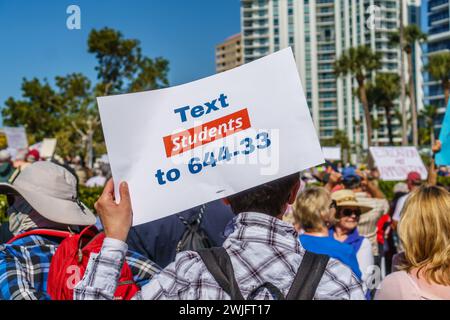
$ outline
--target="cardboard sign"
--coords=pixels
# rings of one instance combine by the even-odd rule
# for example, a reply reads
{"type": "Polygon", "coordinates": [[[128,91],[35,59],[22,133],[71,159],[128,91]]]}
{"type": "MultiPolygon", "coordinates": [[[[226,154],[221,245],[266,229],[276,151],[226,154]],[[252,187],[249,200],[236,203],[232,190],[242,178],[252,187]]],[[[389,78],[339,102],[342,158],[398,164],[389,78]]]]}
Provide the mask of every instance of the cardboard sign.
{"type": "Polygon", "coordinates": [[[29,149],[33,151],[33,149],[38,151],[40,155],[40,157],[44,159],[53,157],[54,153],[56,149],[57,139],[52,139],[46,138],[42,141],[37,143],[30,146],[29,149]]]}
{"type": "Polygon", "coordinates": [[[40,152],[42,145],[42,141],[37,143],[36,143],[28,147],[30,148],[27,149],[32,150],[38,150],[36,151],[40,152]]]}
{"type": "Polygon", "coordinates": [[[380,177],[382,180],[393,181],[399,181],[406,180],[408,173],[414,171],[418,172],[423,180],[427,179],[428,173],[418,152],[415,147],[370,147],[370,152],[380,173],[380,177]]]}
{"type": "Polygon", "coordinates": [[[24,127],[4,127],[4,131],[7,138],[8,146],[10,148],[18,150],[28,148],[28,142],[26,134],[25,129],[24,127]]]}
{"type": "Polygon", "coordinates": [[[292,52],[289,48],[232,70],[180,86],[153,91],[98,98],[99,109],[117,194],[120,181],[128,181],[133,209],[134,225],[158,219],[211,201],[216,200],[303,170],[325,162],[301,85],[292,52]]]}
{"type": "Polygon", "coordinates": [[[45,138],[42,142],[42,144],[40,150],[40,156],[43,158],[52,158],[55,152],[57,143],[57,139],[55,139],[45,138]]]}
{"type": "Polygon", "coordinates": [[[435,155],[435,163],[438,165],[443,165],[447,166],[450,165],[450,113],[449,109],[450,101],[447,107],[440,132],[439,139],[441,142],[441,151],[435,155]]]}
{"type": "Polygon", "coordinates": [[[323,154],[325,159],[328,160],[341,160],[341,148],[339,147],[322,147],[323,154]]]}

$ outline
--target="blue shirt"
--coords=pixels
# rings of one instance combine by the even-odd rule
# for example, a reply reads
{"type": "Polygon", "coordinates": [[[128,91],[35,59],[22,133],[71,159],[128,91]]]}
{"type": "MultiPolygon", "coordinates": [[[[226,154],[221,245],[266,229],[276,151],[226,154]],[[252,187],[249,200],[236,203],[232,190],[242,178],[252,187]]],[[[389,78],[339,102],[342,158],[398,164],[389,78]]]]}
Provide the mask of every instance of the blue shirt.
{"type": "MultiPolygon", "coordinates": [[[[362,243],[365,238],[364,237],[359,235],[359,234],[356,227],[349,233],[347,237],[342,243],[350,245],[353,249],[355,253],[357,253],[361,247],[362,243]]],[[[333,239],[334,239],[334,227],[333,227],[329,229],[329,237],[333,239]]]]}
{"type": "Polygon", "coordinates": [[[322,237],[303,234],[299,236],[299,240],[302,245],[305,249],[314,253],[327,255],[340,261],[344,264],[350,267],[354,274],[361,280],[361,274],[357,260],[355,251],[353,250],[352,246],[338,241],[332,238],[328,237],[322,237]]]}

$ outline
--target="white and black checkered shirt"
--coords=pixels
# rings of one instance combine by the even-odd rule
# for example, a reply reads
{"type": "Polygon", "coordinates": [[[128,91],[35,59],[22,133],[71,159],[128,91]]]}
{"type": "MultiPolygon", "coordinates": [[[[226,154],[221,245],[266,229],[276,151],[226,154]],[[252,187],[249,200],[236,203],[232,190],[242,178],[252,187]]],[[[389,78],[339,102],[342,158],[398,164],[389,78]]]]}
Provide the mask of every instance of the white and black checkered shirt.
{"type": "MultiPolygon", "coordinates": [[[[250,212],[239,214],[234,220],[234,230],[228,237],[223,245],[231,259],[238,285],[244,297],[265,282],[270,282],[281,290],[285,296],[288,292],[305,252],[298,242],[297,234],[292,226],[280,220],[264,214],[250,212]]],[[[230,298],[218,284],[207,270],[199,255],[195,252],[189,251],[180,253],[176,256],[176,260],[157,275],[136,295],[134,299],[176,299],[185,300],[210,299],[221,300],[230,298]]],[[[106,238],[100,254],[92,254],[88,267],[83,278],[74,290],[74,299],[78,300],[91,299],[112,299],[127,245],[121,241],[106,238]]],[[[348,267],[331,257],[315,294],[315,299],[365,299],[361,283],[348,267]]],[[[265,288],[256,295],[255,299],[272,299],[272,295],[265,288]]]]}

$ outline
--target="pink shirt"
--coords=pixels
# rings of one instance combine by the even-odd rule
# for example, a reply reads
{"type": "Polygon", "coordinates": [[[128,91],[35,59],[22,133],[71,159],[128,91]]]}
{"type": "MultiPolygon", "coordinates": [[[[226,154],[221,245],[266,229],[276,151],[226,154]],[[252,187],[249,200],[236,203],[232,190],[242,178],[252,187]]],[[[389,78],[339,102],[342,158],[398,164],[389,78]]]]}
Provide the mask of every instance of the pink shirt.
{"type": "Polygon", "coordinates": [[[428,283],[426,280],[417,278],[414,271],[410,274],[404,271],[398,271],[387,276],[382,282],[375,295],[375,300],[450,300],[450,286],[441,285],[428,283]]]}

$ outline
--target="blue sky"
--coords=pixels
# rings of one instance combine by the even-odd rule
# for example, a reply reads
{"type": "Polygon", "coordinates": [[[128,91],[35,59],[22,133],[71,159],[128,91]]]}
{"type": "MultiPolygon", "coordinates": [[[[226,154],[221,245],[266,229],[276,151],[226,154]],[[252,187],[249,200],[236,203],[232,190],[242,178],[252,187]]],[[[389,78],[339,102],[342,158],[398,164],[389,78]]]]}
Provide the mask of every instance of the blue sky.
{"type": "Polygon", "coordinates": [[[36,77],[52,79],[57,75],[63,75],[74,72],[82,72],[95,81],[95,57],[87,53],[87,38],[90,30],[94,28],[99,29],[106,26],[120,30],[126,38],[140,39],[144,54],[151,57],[162,56],[170,61],[169,81],[172,86],[208,76],[215,73],[214,54],[215,45],[231,35],[240,32],[240,21],[239,0],[56,0],[0,0],[0,108],[9,96],[20,97],[20,88],[23,77],[30,78],[36,77]],[[81,30],[68,30],[66,26],[67,15],[66,10],[71,3],[81,7],[81,30]]]}

